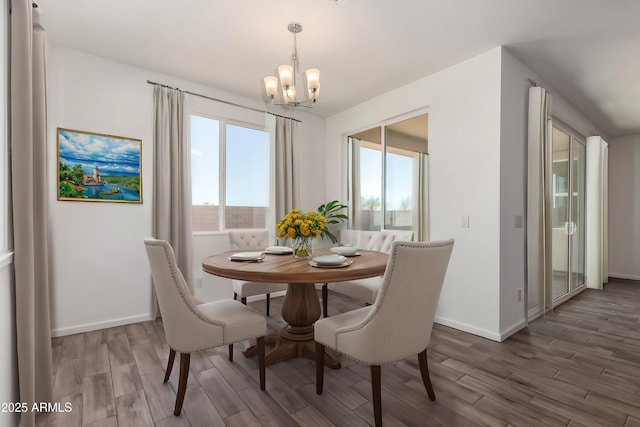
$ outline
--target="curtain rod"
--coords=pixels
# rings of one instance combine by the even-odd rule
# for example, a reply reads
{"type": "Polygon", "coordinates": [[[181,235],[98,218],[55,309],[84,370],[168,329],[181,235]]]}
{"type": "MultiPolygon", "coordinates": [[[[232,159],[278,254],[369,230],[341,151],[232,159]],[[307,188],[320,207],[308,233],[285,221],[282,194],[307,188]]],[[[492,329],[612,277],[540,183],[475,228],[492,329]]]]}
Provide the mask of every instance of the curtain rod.
{"type": "Polygon", "coordinates": [[[262,110],[255,108],[246,106],[232,102],[215,98],[205,95],[184,90],[181,90],[178,88],[163,84],[149,80],[148,79],[146,83],[176,90],[187,94],[196,96],[222,103],[243,108],[258,112],[269,114],[274,116],[289,119],[298,122],[303,122],[297,119],[273,113],[268,111],[262,110]]]}

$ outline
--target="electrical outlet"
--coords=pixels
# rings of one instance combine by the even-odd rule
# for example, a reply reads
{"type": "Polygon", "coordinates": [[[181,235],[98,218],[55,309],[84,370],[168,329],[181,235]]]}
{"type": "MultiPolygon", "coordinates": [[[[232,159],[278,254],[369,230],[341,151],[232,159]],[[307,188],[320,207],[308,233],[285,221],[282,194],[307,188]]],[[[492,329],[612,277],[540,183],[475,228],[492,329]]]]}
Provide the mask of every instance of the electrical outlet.
{"type": "Polygon", "coordinates": [[[469,215],[463,215],[461,221],[461,228],[469,228],[469,215]]]}

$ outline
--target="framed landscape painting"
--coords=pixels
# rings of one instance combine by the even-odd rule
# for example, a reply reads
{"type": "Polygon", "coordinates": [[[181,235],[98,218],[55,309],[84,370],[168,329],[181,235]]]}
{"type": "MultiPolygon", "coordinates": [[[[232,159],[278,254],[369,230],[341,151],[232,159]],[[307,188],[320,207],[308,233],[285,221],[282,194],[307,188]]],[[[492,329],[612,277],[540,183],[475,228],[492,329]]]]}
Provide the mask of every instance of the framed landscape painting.
{"type": "Polygon", "coordinates": [[[99,134],[67,129],[57,128],[58,191],[58,200],[73,201],[89,201],[135,203],[142,203],[141,158],[141,150],[142,140],[118,136],[99,134]]]}

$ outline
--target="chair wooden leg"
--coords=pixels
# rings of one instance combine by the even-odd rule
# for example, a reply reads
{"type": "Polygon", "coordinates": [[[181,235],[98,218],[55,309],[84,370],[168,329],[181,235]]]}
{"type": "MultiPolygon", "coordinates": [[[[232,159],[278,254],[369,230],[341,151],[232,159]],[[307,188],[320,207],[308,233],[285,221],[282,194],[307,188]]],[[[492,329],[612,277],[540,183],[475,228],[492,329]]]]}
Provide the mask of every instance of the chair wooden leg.
{"type": "Polygon", "coordinates": [[[233,344],[229,344],[228,349],[228,353],[229,353],[228,357],[230,362],[233,362],[233,344]]]}
{"type": "Polygon", "coordinates": [[[169,357],[166,369],[165,376],[163,381],[165,384],[169,380],[175,358],[175,350],[171,349],[170,350],[169,357]]]}
{"type": "Polygon", "coordinates": [[[185,395],[188,377],[189,373],[190,359],[190,353],[180,353],[180,374],[174,414],[176,416],[180,415],[185,395]]]}
{"type": "Polygon", "coordinates": [[[268,292],[266,295],[266,316],[269,317],[270,315],[270,295],[268,292]]]}
{"type": "Polygon", "coordinates": [[[427,355],[427,351],[426,349],[418,354],[419,361],[419,365],[424,385],[431,401],[434,401],[436,398],[432,384],[430,378],[428,367],[427,355]]]}
{"type": "Polygon", "coordinates": [[[381,402],[381,369],[380,365],[371,365],[371,375],[372,393],[372,397],[374,412],[375,427],[382,427],[381,402]]]}
{"type": "Polygon", "coordinates": [[[328,317],[328,285],[326,282],[322,287],[322,299],[323,317],[328,317]]]}
{"type": "Polygon", "coordinates": [[[316,393],[320,395],[323,393],[324,365],[325,346],[317,342],[316,343],[316,393]]]}
{"type": "Polygon", "coordinates": [[[265,341],[264,336],[257,338],[257,353],[259,365],[260,387],[261,390],[265,390],[266,386],[265,369],[265,341]]]}

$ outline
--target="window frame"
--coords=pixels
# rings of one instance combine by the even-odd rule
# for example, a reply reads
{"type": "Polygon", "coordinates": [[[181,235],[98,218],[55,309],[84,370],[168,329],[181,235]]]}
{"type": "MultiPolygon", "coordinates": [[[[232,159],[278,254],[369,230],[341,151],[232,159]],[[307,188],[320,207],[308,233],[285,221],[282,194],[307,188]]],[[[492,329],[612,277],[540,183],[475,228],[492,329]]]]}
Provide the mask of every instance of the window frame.
{"type": "MultiPolygon", "coordinates": [[[[349,207],[350,218],[348,222],[348,228],[354,228],[355,210],[360,202],[355,200],[356,196],[353,190],[355,177],[353,171],[355,161],[360,169],[360,156],[355,154],[353,148],[353,140],[360,140],[357,135],[366,134],[376,131],[381,142],[373,142],[365,140],[367,145],[378,145],[381,159],[380,193],[380,226],[379,231],[394,230],[399,228],[386,228],[387,212],[387,181],[388,175],[387,155],[390,153],[394,154],[395,149],[393,145],[387,143],[387,129],[407,120],[416,119],[430,114],[428,108],[423,108],[387,119],[353,132],[344,135],[345,144],[346,174],[346,196],[349,207]]],[[[425,174],[423,185],[424,189],[423,200],[418,197],[419,180],[421,179],[414,170],[412,181],[416,188],[411,197],[416,206],[412,211],[412,229],[414,233],[414,239],[428,239],[430,232],[429,227],[428,176],[428,151],[426,151],[427,161],[425,165],[425,174]],[[416,204],[420,204],[421,209],[416,204]]],[[[426,136],[428,141],[428,130],[426,136]]]]}
{"type": "MultiPolygon", "coordinates": [[[[218,139],[219,143],[218,152],[218,188],[219,208],[217,230],[207,230],[193,231],[192,235],[203,235],[225,233],[235,228],[226,228],[227,190],[226,192],[227,164],[227,125],[235,126],[263,132],[268,135],[269,145],[268,149],[269,153],[268,164],[268,170],[270,183],[267,197],[268,203],[266,215],[267,221],[273,214],[273,210],[274,190],[271,184],[271,178],[273,174],[273,150],[274,138],[267,126],[232,118],[224,117],[199,110],[191,110],[189,113],[189,126],[191,126],[191,116],[195,116],[218,121],[219,126],[218,131],[218,139]]],[[[267,224],[261,227],[255,227],[257,229],[267,228],[267,224]]],[[[189,141],[191,146],[191,133],[190,131],[189,141]]],[[[192,202],[192,207],[197,205],[192,202]]],[[[250,229],[254,227],[244,227],[250,229]]]]}

